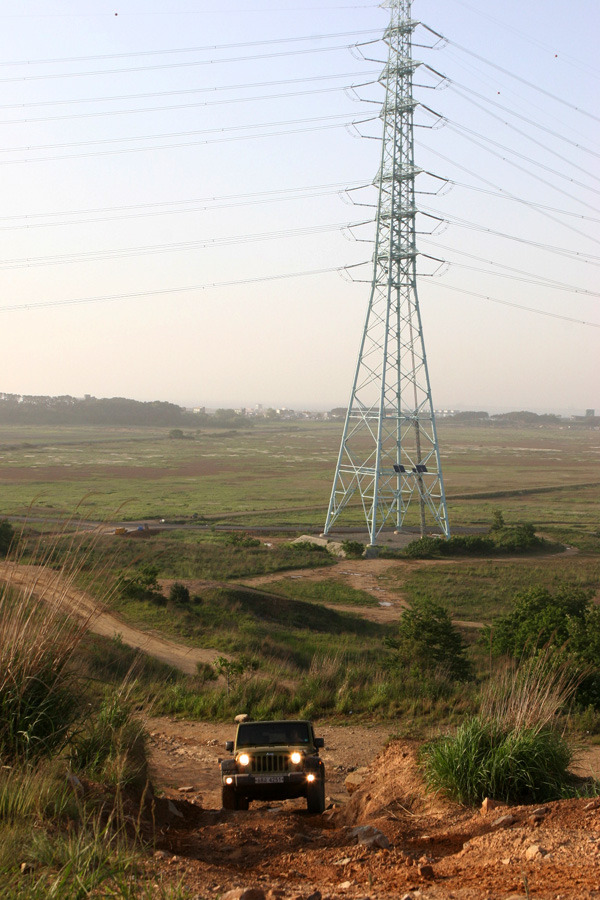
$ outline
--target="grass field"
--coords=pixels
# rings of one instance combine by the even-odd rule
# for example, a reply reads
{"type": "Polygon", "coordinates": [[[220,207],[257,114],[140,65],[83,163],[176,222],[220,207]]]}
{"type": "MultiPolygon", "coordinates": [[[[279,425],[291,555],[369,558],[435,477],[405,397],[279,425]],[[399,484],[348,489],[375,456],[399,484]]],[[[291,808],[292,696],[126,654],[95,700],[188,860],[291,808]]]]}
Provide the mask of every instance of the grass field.
{"type": "MultiPolygon", "coordinates": [[[[324,523],[341,431],[339,422],[259,423],[243,431],[198,431],[193,440],[171,440],[168,429],[1,427],[0,432],[0,516],[31,513],[62,516],[71,514],[78,503],[83,516],[99,520],[204,517],[207,521],[270,526],[319,527],[324,523]]],[[[451,525],[489,525],[493,509],[501,508],[508,522],[531,521],[540,526],[597,531],[600,496],[600,435],[596,431],[558,426],[538,428],[466,427],[445,424],[442,419],[438,426],[451,525]]],[[[346,524],[360,523],[358,511],[349,511],[346,524]]]]}
{"type": "MultiPolygon", "coordinates": [[[[167,429],[0,428],[0,516],[30,514],[25,553],[51,549],[54,562],[73,552],[71,529],[65,522],[79,503],[78,516],[96,521],[155,520],[197,524],[198,528],[165,530],[120,537],[83,535],[77,540],[85,560],[80,583],[88,587],[87,574],[101,568],[118,612],[128,621],[243,662],[244,674],[230,693],[219,683],[174,674],[157,686],[157,701],[162,711],[206,718],[226,718],[246,705],[264,715],[297,714],[388,718],[400,715],[412,721],[455,721],[476,705],[477,683],[453,684],[444,675],[397,667],[388,641],[398,627],[364,621],[360,608],[376,605],[379,598],[326,574],[316,579],[295,579],[285,574],[301,568],[332,566],[335,560],[324,551],[293,545],[268,533],[287,528],[292,533],[323,526],[341,430],[339,422],[260,423],[241,431],[201,431],[188,440],[172,440],[167,429]],[[160,578],[189,582],[193,598],[182,605],[164,598],[131,599],[118,592],[119,577],[134,578],[150,565],[160,578]],[[279,573],[283,576],[257,592],[234,583],[252,576],[279,573]],[[248,530],[261,525],[260,539],[213,530],[231,524],[248,530]],[[351,615],[330,606],[354,607],[351,615]]],[[[553,540],[581,548],[573,555],[538,554],[519,558],[392,561],[379,584],[408,601],[429,600],[447,607],[454,619],[489,624],[509,609],[516,591],[538,584],[553,589],[566,582],[596,593],[600,587],[599,470],[600,436],[595,431],[555,426],[541,428],[459,427],[441,423],[439,428],[451,524],[488,529],[494,510],[500,509],[507,523],[530,521],[553,540]]],[[[476,672],[484,679],[489,668],[486,649],[478,641],[478,628],[465,629],[476,672]]],[[[118,664],[123,648],[110,645],[111,654],[118,664]]],[[[359,523],[356,511],[343,524],[359,523]]]]}

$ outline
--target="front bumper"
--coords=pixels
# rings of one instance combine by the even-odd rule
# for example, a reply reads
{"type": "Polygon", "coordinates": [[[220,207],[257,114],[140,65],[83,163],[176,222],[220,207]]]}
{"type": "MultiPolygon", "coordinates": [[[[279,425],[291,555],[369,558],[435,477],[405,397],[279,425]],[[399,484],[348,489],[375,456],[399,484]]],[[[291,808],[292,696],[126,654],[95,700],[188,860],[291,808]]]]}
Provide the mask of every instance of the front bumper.
{"type": "Polygon", "coordinates": [[[224,773],[222,777],[222,784],[249,798],[277,798],[284,799],[305,796],[308,785],[307,772],[299,771],[300,772],[264,774],[224,773]]]}

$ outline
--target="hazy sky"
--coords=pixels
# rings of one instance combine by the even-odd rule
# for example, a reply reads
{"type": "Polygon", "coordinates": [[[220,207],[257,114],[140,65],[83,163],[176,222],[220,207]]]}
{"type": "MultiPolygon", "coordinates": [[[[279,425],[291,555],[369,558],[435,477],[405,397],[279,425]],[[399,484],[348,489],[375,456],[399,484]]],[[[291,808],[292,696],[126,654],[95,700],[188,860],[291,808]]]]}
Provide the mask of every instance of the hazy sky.
{"type": "MultiPolygon", "coordinates": [[[[381,41],[351,51],[351,45],[379,39],[390,16],[376,4],[310,0],[171,0],[168,13],[164,0],[3,0],[0,13],[0,197],[0,266],[1,392],[114,396],[167,400],[190,406],[265,405],[318,408],[347,405],[370,285],[344,279],[337,270],[370,260],[373,208],[351,205],[343,189],[371,184],[379,164],[379,142],[357,134],[379,136],[382,89],[376,82],[386,53],[381,41]]],[[[415,57],[452,80],[432,91],[439,79],[421,66],[415,75],[417,99],[447,119],[443,127],[415,129],[416,164],[450,183],[419,176],[419,207],[447,222],[419,216],[419,249],[449,265],[421,257],[419,291],[435,407],[574,411],[600,407],[599,293],[600,236],[598,6],[582,0],[503,0],[414,0],[413,16],[450,40],[446,45],[420,26],[415,33],[415,57]]],[[[377,193],[371,188],[351,193],[356,202],[373,204],[377,193]]],[[[419,127],[437,124],[423,109],[415,116],[419,127]]],[[[368,266],[350,270],[357,279],[371,279],[368,266]]]]}

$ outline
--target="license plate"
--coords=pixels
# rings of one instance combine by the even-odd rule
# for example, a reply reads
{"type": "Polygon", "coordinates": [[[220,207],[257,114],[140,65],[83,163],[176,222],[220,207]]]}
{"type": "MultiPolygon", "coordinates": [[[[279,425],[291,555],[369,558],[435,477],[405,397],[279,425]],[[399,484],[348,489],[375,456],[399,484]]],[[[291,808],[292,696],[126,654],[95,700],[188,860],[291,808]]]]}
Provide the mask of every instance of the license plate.
{"type": "Polygon", "coordinates": [[[285,782],[283,776],[255,776],[255,783],[262,784],[276,784],[285,782]]]}

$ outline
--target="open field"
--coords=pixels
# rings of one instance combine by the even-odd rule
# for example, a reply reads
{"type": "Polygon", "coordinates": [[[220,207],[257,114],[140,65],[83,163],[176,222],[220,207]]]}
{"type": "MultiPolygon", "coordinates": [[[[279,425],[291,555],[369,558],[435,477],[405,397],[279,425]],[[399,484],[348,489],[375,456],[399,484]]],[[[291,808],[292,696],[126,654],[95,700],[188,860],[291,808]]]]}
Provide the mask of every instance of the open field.
{"type": "MultiPolygon", "coordinates": [[[[63,516],[70,514],[79,502],[81,515],[95,520],[203,517],[209,522],[306,528],[323,526],[341,432],[341,423],[300,421],[289,423],[259,423],[245,430],[193,432],[193,440],[173,440],[167,428],[57,428],[4,426],[0,430],[0,516],[25,514],[32,503],[32,512],[63,516]]],[[[589,429],[552,426],[531,428],[455,426],[440,422],[439,431],[451,525],[489,525],[492,510],[501,507],[508,521],[531,521],[539,526],[597,530],[600,495],[600,433],[589,429]]],[[[350,513],[346,524],[359,523],[358,513],[350,513]]]]}

